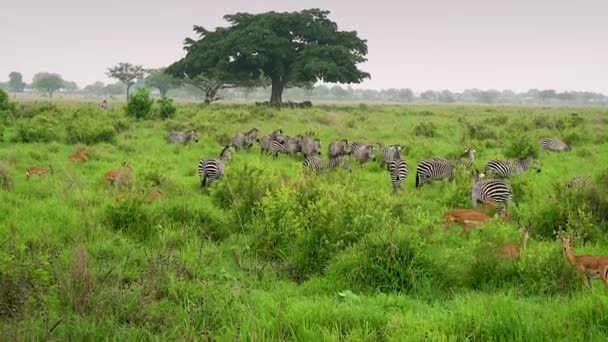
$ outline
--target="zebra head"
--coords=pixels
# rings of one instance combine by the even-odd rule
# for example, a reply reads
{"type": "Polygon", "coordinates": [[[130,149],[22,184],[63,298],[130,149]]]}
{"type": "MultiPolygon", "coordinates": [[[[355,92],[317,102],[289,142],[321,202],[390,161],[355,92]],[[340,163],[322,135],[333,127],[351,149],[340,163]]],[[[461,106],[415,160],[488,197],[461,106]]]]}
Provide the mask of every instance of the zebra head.
{"type": "Polygon", "coordinates": [[[318,155],[321,155],[321,140],[317,139],[314,139],[314,153],[318,155]]]}
{"type": "Polygon", "coordinates": [[[475,149],[471,147],[467,147],[464,152],[464,154],[460,157],[465,157],[470,160],[473,161],[474,161],[476,151],[475,149]]]}
{"type": "Polygon", "coordinates": [[[187,141],[192,140],[197,143],[198,142],[198,138],[197,133],[195,129],[192,129],[187,132],[186,133],[186,139],[187,141]]]}
{"type": "Polygon", "coordinates": [[[230,145],[225,145],[220,153],[220,161],[221,159],[224,163],[230,161],[232,156],[232,151],[233,147],[230,145]]]}
{"type": "Polygon", "coordinates": [[[375,151],[375,147],[372,145],[367,145],[367,153],[368,159],[373,160],[371,161],[376,161],[375,151]]]}

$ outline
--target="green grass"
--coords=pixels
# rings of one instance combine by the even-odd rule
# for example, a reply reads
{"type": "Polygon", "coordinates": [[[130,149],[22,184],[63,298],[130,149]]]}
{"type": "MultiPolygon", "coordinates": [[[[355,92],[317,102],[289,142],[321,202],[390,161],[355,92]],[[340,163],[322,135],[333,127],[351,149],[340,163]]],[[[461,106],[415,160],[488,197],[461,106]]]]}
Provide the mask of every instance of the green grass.
{"type": "Polygon", "coordinates": [[[0,143],[0,179],[11,186],[0,187],[0,339],[154,340],[181,339],[248,340],[476,340],[605,340],[608,334],[608,295],[600,281],[588,290],[565,259],[555,233],[576,234],[575,254],[608,254],[605,209],[607,200],[608,124],[606,108],[558,108],[508,106],[322,106],[307,110],[282,110],[236,105],[179,105],[175,118],[164,121],[133,121],[125,117],[122,108],[102,113],[92,105],[61,103],[52,106],[30,103],[19,106],[0,143]],[[414,189],[416,163],[432,156],[457,156],[469,145],[477,150],[476,168],[482,169],[486,161],[535,151],[542,165],[541,173],[527,173],[512,180],[518,205],[511,208],[514,220],[532,221],[532,237],[519,262],[503,261],[495,253],[502,243],[520,241],[517,224],[494,220],[466,238],[444,226],[442,216],[447,209],[470,206],[471,179],[466,171],[453,182],[438,182],[414,189]],[[330,140],[343,139],[402,144],[411,171],[400,194],[393,194],[387,172],[376,163],[318,176],[305,175],[301,160],[281,155],[276,161],[259,153],[259,147],[235,153],[223,180],[202,194],[195,168],[200,158],[218,155],[225,140],[235,133],[254,127],[265,133],[280,127],[289,135],[313,131],[321,138],[325,156],[330,140]],[[106,171],[120,167],[124,160],[134,166],[133,188],[107,187],[102,177],[106,171]],[[197,128],[200,142],[187,146],[167,145],[164,136],[169,129],[197,128]],[[550,154],[539,151],[538,141],[545,136],[564,138],[574,146],[570,154],[550,154]],[[562,185],[578,173],[591,177],[598,191],[565,192],[562,185]],[[53,165],[54,174],[25,180],[26,167],[53,165]],[[66,157],[83,145],[92,157],[87,163],[72,163],[66,157]],[[164,197],[151,203],[143,200],[153,187],[160,189],[164,197]]]}

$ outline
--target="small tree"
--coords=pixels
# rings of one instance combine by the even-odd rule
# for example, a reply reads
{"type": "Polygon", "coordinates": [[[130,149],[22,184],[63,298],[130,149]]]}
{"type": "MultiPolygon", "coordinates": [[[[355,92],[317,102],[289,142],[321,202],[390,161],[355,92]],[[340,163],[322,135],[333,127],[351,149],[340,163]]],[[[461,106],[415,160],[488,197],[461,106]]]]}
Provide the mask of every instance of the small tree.
{"type": "Polygon", "coordinates": [[[44,72],[43,73],[39,73],[34,76],[32,83],[32,87],[37,90],[48,94],[52,98],[54,92],[60,89],[64,86],[64,82],[61,76],[57,74],[44,72]]]}
{"type": "Polygon", "coordinates": [[[177,109],[174,104],[173,99],[167,97],[163,97],[157,101],[158,107],[158,113],[160,118],[163,119],[167,119],[173,117],[177,109]]]}
{"type": "Polygon", "coordinates": [[[67,91],[73,92],[79,89],[78,85],[75,82],[71,81],[64,81],[62,86],[62,90],[63,89],[67,91]]]}
{"type": "Polygon", "coordinates": [[[110,77],[118,80],[123,83],[127,86],[126,92],[126,96],[127,102],[129,99],[129,93],[130,89],[136,82],[138,78],[143,78],[146,72],[144,68],[140,65],[135,65],[128,63],[120,63],[115,66],[108,69],[106,74],[110,77]]]}
{"type": "Polygon", "coordinates": [[[99,81],[92,84],[85,86],[83,90],[87,93],[95,95],[102,95],[106,93],[105,89],[105,84],[99,81]]]}
{"type": "Polygon", "coordinates": [[[222,99],[219,92],[224,89],[231,88],[232,84],[228,84],[220,78],[203,76],[204,75],[199,75],[192,78],[186,78],[184,82],[193,86],[201,90],[204,94],[204,100],[205,104],[209,104],[212,102],[218,101],[222,99]]]}
{"type": "Polygon", "coordinates": [[[178,88],[181,84],[180,80],[164,72],[165,70],[163,67],[162,69],[152,70],[151,69],[150,74],[145,80],[146,85],[153,88],[157,88],[159,90],[161,97],[165,97],[167,93],[170,89],[178,88]]]}
{"type": "Polygon", "coordinates": [[[19,92],[23,92],[25,87],[25,83],[23,82],[23,78],[21,73],[17,72],[11,72],[9,75],[9,79],[8,86],[10,91],[15,93],[19,92]]]}
{"type": "Polygon", "coordinates": [[[127,114],[138,119],[144,119],[148,118],[152,108],[154,101],[150,96],[149,90],[146,88],[140,88],[130,97],[127,105],[126,110],[127,114]]]}

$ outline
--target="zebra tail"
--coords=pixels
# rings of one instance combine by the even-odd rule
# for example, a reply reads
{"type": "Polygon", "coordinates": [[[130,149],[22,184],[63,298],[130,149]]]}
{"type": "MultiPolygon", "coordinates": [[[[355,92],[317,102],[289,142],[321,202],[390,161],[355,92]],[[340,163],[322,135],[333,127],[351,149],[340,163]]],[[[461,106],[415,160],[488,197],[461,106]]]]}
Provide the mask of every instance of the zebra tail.
{"type": "Polygon", "coordinates": [[[416,177],[415,186],[417,188],[419,188],[420,184],[420,177],[419,173],[416,173],[416,177]]]}

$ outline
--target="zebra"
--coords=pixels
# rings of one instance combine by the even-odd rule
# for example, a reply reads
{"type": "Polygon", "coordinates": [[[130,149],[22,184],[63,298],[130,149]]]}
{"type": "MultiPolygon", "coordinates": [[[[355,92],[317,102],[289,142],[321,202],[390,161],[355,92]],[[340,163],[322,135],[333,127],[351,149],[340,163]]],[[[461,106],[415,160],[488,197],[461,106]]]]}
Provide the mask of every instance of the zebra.
{"type": "Polygon", "coordinates": [[[583,188],[587,186],[591,181],[588,177],[578,175],[574,177],[566,184],[566,188],[572,190],[572,189],[583,188]]]}
{"type": "Polygon", "coordinates": [[[361,145],[354,151],[355,159],[358,160],[361,165],[371,160],[375,161],[376,160],[375,153],[375,147],[372,145],[361,145]]]}
{"type": "Polygon", "coordinates": [[[541,146],[545,151],[562,152],[567,152],[571,151],[571,147],[569,145],[562,141],[557,139],[549,138],[543,138],[541,141],[541,146]]]}
{"type": "Polygon", "coordinates": [[[401,189],[403,182],[407,176],[409,172],[408,166],[406,161],[399,158],[391,161],[388,165],[390,173],[391,183],[394,191],[401,189]]]}
{"type": "Polygon", "coordinates": [[[351,147],[347,140],[343,139],[339,141],[333,141],[329,144],[328,149],[328,154],[329,158],[335,158],[337,157],[351,154],[351,147]]]}
{"type": "Polygon", "coordinates": [[[469,148],[466,148],[464,154],[462,155],[460,159],[454,160],[450,160],[451,164],[456,168],[457,167],[461,167],[470,168],[474,163],[476,150],[471,147],[467,147],[469,148]]]}
{"type": "Polygon", "coordinates": [[[99,105],[102,110],[108,110],[109,107],[108,102],[105,98],[100,104],[101,105],[99,105]]]}
{"type": "Polygon", "coordinates": [[[300,141],[300,137],[287,137],[286,141],[282,143],[276,140],[270,141],[269,152],[275,159],[277,158],[279,153],[285,154],[294,155],[301,150],[300,141]]]}
{"type": "Polygon", "coordinates": [[[362,142],[358,141],[354,141],[349,144],[349,150],[348,148],[349,153],[348,154],[350,155],[354,153],[355,153],[355,151],[361,147],[363,147],[369,145],[369,144],[362,142]]]}
{"type": "Polygon", "coordinates": [[[308,135],[301,140],[301,151],[304,156],[307,157],[315,155],[321,155],[321,141],[318,139],[314,139],[312,136],[308,135]]]}
{"type": "MultiPolygon", "coordinates": [[[[485,167],[485,173],[494,177],[507,178],[511,176],[515,176],[520,174],[526,171],[534,165],[534,159],[531,155],[526,158],[517,160],[492,160],[488,161],[485,167]]],[[[537,172],[541,172],[540,167],[537,167],[537,172]]]]}
{"type": "Polygon", "coordinates": [[[257,128],[254,128],[244,133],[238,133],[233,137],[231,141],[236,150],[239,150],[244,148],[247,149],[251,148],[254,140],[257,140],[258,130],[257,128]]]}
{"type": "Polygon", "coordinates": [[[168,143],[177,144],[186,144],[190,142],[191,141],[198,142],[198,138],[197,133],[195,129],[193,129],[183,132],[177,131],[173,131],[168,133],[166,138],[168,143]]]}
{"type": "Polygon", "coordinates": [[[439,158],[430,159],[421,161],[417,166],[416,171],[416,183],[415,181],[416,188],[420,188],[426,183],[434,180],[449,179],[449,180],[453,179],[453,172],[455,168],[452,161],[445,159],[439,158]]]}
{"type": "Polygon", "coordinates": [[[269,135],[271,139],[271,140],[275,140],[281,142],[281,143],[285,142],[287,137],[283,135],[283,130],[279,128],[280,129],[276,129],[269,135]]]}
{"type": "Polygon", "coordinates": [[[232,150],[232,146],[227,145],[221,151],[219,160],[214,158],[202,159],[199,161],[197,169],[201,182],[201,188],[204,189],[208,185],[210,186],[214,182],[220,180],[224,175],[226,163],[231,159],[232,150]]]}
{"type": "Polygon", "coordinates": [[[506,208],[507,202],[513,198],[513,192],[511,187],[504,179],[484,179],[480,180],[478,172],[476,170],[471,194],[472,206],[476,207],[478,203],[497,205],[500,204],[506,208]]]}
{"type": "Polygon", "coordinates": [[[381,146],[381,153],[382,157],[381,161],[381,165],[383,168],[386,164],[387,169],[391,170],[389,168],[389,167],[392,161],[395,160],[401,159],[401,155],[402,147],[401,145],[390,145],[386,146],[381,146]]]}
{"type": "Polygon", "coordinates": [[[344,164],[344,157],[342,156],[331,158],[328,160],[324,160],[317,156],[313,155],[311,156],[307,156],[304,160],[303,165],[306,170],[316,171],[314,172],[319,173],[324,171],[337,168],[341,166],[345,168],[349,168],[344,164]]]}

